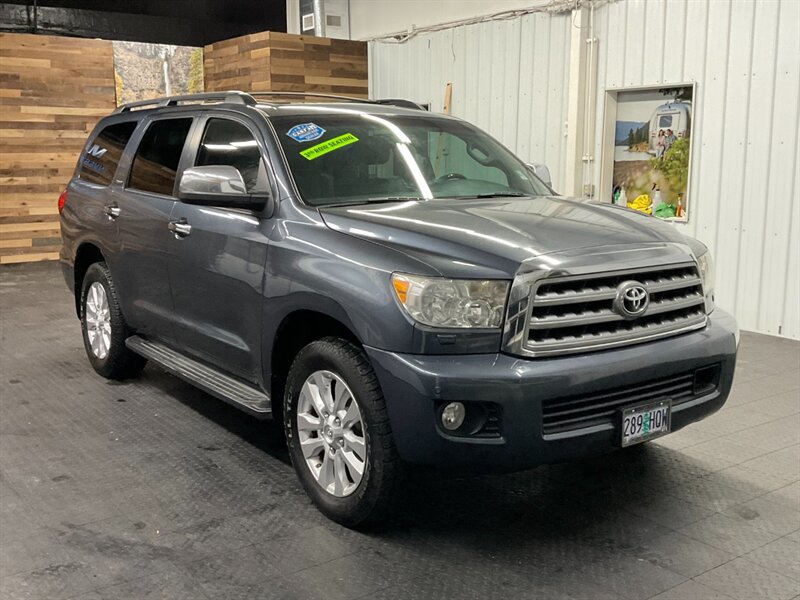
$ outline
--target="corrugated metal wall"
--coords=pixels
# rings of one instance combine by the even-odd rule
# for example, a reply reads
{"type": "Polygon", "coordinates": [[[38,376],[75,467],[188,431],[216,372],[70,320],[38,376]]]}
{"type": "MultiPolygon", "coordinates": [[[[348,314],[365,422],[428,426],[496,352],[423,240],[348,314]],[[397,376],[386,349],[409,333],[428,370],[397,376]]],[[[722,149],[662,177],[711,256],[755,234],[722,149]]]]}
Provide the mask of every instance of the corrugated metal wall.
{"type": "MultiPolygon", "coordinates": [[[[595,8],[595,37],[599,39],[595,184],[599,183],[603,114],[606,89],[696,81],[694,109],[690,223],[675,226],[709,244],[717,263],[717,303],[735,313],[743,329],[800,338],[800,121],[800,3],[796,0],[757,1],[619,0],[595,8]]],[[[565,176],[564,130],[571,16],[536,14],[509,21],[478,24],[416,37],[404,44],[370,43],[370,90],[373,97],[410,97],[440,111],[445,84],[453,81],[453,113],[486,129],[526,159],[551,165],[556,189],[565,176]]]]}
{"type": "MultiPolygon", "coordinates": [[[[693,141],[689,223],[675,225],[710,246],[717,263],[717,302],[737,315],[741,328],[800,338],[800,238],[797,231],[800,220],[800,124],[797,119],[800,108],[800,2],[793,0],[767,1],[746,0],[702,2],[694,0],[630,0],[611,3],[595,10],[595,35],[599,40],[596,157],[600,157],[604,88],[689,82],[697,82],[694,104],[693,141]]],[[[599,165],[594,179],[599,182],[599,165]]]]}
{"type": "Polygon", "coordinates": [[[570,15],[532,14],[517,19],[476,24],[415,37],[403,44],[370,42],[370,95],[377,98],[400,97],[431,105],[432,111],[441,112],[446,83],[453,82],[451,114],[470,121],[489,132],[527,161],[545,163],[551,166],[553,179],[556,186],[563,180],[565,162],[564,125],[566,110],[570,15]]]}

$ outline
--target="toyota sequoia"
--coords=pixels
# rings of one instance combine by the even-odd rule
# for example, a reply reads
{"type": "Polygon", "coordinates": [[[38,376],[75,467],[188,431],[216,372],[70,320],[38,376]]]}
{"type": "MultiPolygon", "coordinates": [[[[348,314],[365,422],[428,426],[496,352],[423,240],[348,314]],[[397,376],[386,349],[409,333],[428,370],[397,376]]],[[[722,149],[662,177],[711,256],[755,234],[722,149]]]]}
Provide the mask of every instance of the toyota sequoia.
{"type": "Polygon", "coordinates": [[[463,120],[427,112],[406,101],[357,101],[309,95],[304,102],[290,101],[296,94],[226,92],[126,104],[99,122],[80,156],[73,178],[59,199],[62,238],[61,263],[81,324],[88,360],[100,376],[119,380],[137,375],[148,361],[256,417],[281,419],[296,475],[316,506],[333,520],[352,527],[382,518],[396,493],[402,465],[508,471],[599,454],[655,439],[712,414],[726,402],[733,379],[739,332],[733,318],[714,305],[714,267],[708,248],[659,219],[610,204],[563,198],[499,142],[463,120]]]}

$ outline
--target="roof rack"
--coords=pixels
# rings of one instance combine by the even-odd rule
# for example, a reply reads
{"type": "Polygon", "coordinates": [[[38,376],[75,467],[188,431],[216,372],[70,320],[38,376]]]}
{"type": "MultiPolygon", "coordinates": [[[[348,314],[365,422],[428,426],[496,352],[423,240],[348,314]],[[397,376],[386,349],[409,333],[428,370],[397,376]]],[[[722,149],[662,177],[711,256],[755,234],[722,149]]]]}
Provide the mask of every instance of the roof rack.
{"type": "Polygon", "coordinates": [[[370,102],[374,104],[395,106],[397,107],[415,109],[425,111],[429,110],[428,107],[409,100],[403,99],[387,98],[389,99],[381,99],[371,100],[370,102]]]}
{"type": "Polygon", "coordinates": [[[230,104],[248,105],[252,106],[257,103],[253,96],[247,93],[239,91],[229,91],[225,92],[213,92],[173,96],[155,99],[137,101],[123,104],[116,109],[113,114],[123,113],[136,109],[149,108],[156,108],[172,106],[176,106],[180,103],[197,102],[216,102],[230,104]]]}
{"type": "Polygon", "coordinates": [[[250,92],[250,95],[257,98],[262,96],[269,97],[308,97],[326,99],[334,99],[352,102],[382,105],[390,105],[405,108],[409,108],[421,110],[427,110],[425,107],[417,103],[403,99],[371,99],[323,93],[311,92],[271,91],[267,92],[250,92]]]}
{"type": "Polygon", "coordinates": [[[265,91],[261,92],[248,92],[253,98],[262,96],[269,97],[307,97],[327,99],[334,99],[354,102],[371,103],[372,101],[368,99],[341,95],[313,92],[278,91],[265,91]]]}
{"type": "Polygon", "coordinates": [[[254,92],[228,91],[226,92],[213,92],[173,96],[149,100],[145,100],[126,103],[118,107],[112,114],[117,114],[131,111],[136,109],[157,108],[176,106],[181,103],[208,103],[212,102],[250,106],[256,106],[258,97],[308,97],[326,99],[333,99],[354,102],[383,105],[390,105],[421,110],[427,110],[423,106],[407,100],[399,99],[387,99],[373,100],[348,96],[321,93],[277,91],[273,92],[254,92]]]}
{"type": "Polygon", "coordinates": [[[330,98],[336,100],[344,100],[348,102],[359,102],[363,104],[378,104],[392,106],[396,106],[402,108],[413,108],[419,110],[428,110],[427,108],[410,100],[404,100],[401,98],[386,98],[378,100],[374,100],[367,98],[358,98],[354,96],[344,96],[337,94],[324,94],[317,92],[250,92],[248,93],[256,99],[260,96],[295,97],[300,96],[314,98],[330,98]]]}

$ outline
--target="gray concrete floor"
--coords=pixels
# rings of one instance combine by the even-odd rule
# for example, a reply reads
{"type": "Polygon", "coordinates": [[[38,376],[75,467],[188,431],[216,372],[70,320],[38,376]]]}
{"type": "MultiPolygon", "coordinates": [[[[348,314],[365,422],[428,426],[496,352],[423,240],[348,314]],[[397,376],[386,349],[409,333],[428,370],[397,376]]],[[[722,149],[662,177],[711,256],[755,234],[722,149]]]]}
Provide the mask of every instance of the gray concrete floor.
{"type": "Polygon", "coordinates": [[[734,390],[724,410],[708,419],[649,445],[575,464],[546,467],[515,475],[466,478],[431,474],[413,476],[406,485],[400,514],[383,529],[364,535],[327,522],[310,504],[294,477],[277,424],[257,422],[149,365],[140,379],[118,385],[96,376],[86,360],[71,302],[55,264],[0,269],[2,348],[0,358],[0,596],[4,598],[122,599],[349,598],[728,599],[790,599],[800,593],[800,342],[744,333],[734,390]]]}

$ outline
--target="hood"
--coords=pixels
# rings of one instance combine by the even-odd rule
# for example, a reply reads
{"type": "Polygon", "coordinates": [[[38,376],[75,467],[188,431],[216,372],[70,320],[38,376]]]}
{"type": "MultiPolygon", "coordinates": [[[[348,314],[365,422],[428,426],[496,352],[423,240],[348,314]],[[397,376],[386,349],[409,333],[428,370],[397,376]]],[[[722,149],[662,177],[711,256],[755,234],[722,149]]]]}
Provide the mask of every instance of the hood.
{"type": "Polygon", "coordinates": [[[632,245],[670,242],[689,243],[688,239],[666,222],[634,211],[599,202],[588,203],[560,197],[531,197],[527,198],[477,199],[441,199],[320,208],[320,212],[326,224],[333,229],[398,249],[428,264],[442,275],[457,277],[467,268],[482,267],[503,277],[517,273],[520,263],[543,255],[577,249],[614,245],[632,245]]]}

